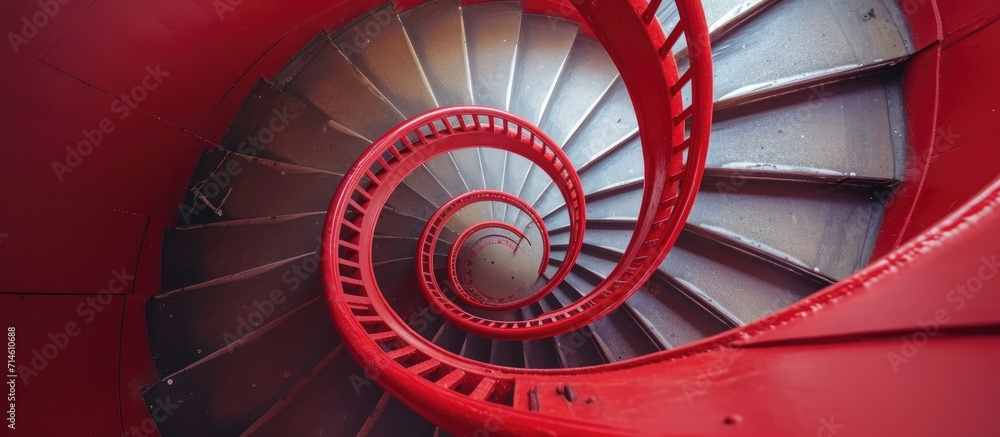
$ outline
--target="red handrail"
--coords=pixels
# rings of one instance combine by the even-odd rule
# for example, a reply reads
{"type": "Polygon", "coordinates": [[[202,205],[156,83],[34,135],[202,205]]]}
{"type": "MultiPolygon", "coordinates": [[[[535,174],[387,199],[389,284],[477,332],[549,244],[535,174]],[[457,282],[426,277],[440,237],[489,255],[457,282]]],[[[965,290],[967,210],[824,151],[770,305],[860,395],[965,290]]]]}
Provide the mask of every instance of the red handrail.
{"type": "MultiPolygon", "coordinates": [[[[336,237],[325,240],[325,248],[330,254],[328,261],[340,266],[328,278],[331,283],[340,283],[344,288],[336,291],[375,299],[382,299],[371,265],[371,248],[378,215],[369,212],[381,210],[396,187],[415,168],[434,157],[451,151],[485,145],[522,155],[547,173],[563,194],[570,220],[570,246],[564,262],[545,286],[521,305],[529,304],[546,295],[568,275],[582,247],[586,220],[582,185],[567,156],[550,138],[530,123],[512,114],[493,108],[469,106],[453,106],[428,111],[403,123],[372,144],[346,174],[334,198],[327,220],[329,232],[336,237]]],[[[494,338],[524,338],[538,334],[534,328],[543,327],[543,336],[564,328],[564,322],[551,325],[555,320],[548,318],[508,323],[473,315],[445,297],[436,281],[433,265],[433,247],[437,234],[451,216],[471,198],[461,196],[440,209],[445,212],[429,221],[417,253],[420,281],[431,304],[449,321],[471,332],[494,338]]],[[[503,197],[475,192],[466,196],[494,196],[491,200],[503,200],[503,197]]],[[[528,208],[527,204],[518,199],[523,208],[528,208]]],[[[582,317],[585,313],[569,317],[582,317]]]]}
{"type": "MultiPolygon", "coordinates": [[[[437,109],[408,121],[383,138],[395,137],[399,141],[377,141],[347,174],[332,203],[325,230],[323,253],[329,307],[347,348],[381,385],[411,408],[452,433],[467,434],[483,430],[501,435],[530,435],[560,433],[583,435],[634,435],[636,429],[571,419],[550,420],[531,411],[532,403],[521,399],[529,393],[519,391],[520,384],[554,384],[575,370],[518,369],[486,364],[450,353],[413,332],[378,292],[370,256],[375,214],[404,175],[436,154],[478,143],[516,152],[528,136],[533,149],[547,150],[534,139],[545,134],[524,134],[524,126],[501,111],[471,108],[471,118],[437,109]],[[487,427],[498,420],[504,422],[500,430],[487,427]],[[470,135],[458,141],[458,135],[470,135]]],[[[637,116],[644,154],[645,186],[638,224],[621,262],[605,281],[578,303],[535,319],[515,323],[465,318],[472,332],[505,339],[527,339],[551,336],[584,326],[616,308],[647,280],[676,240],[691,208],[704,168],[711,117],[711,67],[707,26],[699,3],[695,0],[675,0],[681,19],[668,38],[652,19],[651,5],[643,0],[574,2],[575,6],[612,57],[631,96],[637,116]],[[679,75],[670,50],[680,37],[687,38],[690,71],[679,75]],[[684,93],[691,94],[690,105],[684,104],[684,93]]],[[[583,198],[578,185],[562,192],[568,204],[583,212],[583,198]]],[[[582,243],[582,221],[571,227],[571,245],[582,243]]],[[[561,171],[550,175],[555,181],[564,177],[561,171]]],[[[627,362],[614,365],[618,368],[633,366],[627,362]]],[[[545,166],[545,160],[531,160],[537,165],[545,166]]],[[[553,146],[552,157],[562,152],[553,146]]],[[[450,321],[454,313],[442,312],[450,321]]],[[[649,363],[652,357],[634,363],[649,363]]]]}

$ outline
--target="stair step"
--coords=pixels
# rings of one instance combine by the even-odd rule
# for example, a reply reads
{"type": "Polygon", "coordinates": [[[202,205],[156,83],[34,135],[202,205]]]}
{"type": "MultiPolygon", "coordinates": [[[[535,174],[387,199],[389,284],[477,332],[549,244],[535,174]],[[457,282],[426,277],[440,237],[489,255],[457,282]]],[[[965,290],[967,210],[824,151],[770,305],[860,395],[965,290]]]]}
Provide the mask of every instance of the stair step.
{"type": "MultiPolygon", "coordinates": [[[[503,191],[513,194],[521,198],[522,192],[526,187],[526,177],[528,172],[534,165],[527,159],[517,154],[509,153],[505,170],[503,191]]],[[[517,215],[519,210],[511,205],[504,205],[503,210],[503,215],[499,216],[500,221],[507,222],[513,222],[517,215]]]]}
{"type": "Polygon", "coordinates": [[[325,31],[321,31],[277,73],[273,82],[276,89],[283,90],[309,65],[330,42],[328,36],[325,31]]]}
{"type": "Polygon", "coordinates": [[[618,78],[611,86],[603,97],[599,105],[590,113],[585,121],[572,135],[563,147],[574,166],[578,168],[590,161],[602,151],[629,135],[637,129],[638,125],[631,98],[621,78],[618,78]]]}
{"type": "MultiPolygon", "coordinates": [[[[762,258],[750,256],[730,246],[691,232],[683,232],[673,248],[658,270],[668,278],[680,280],[679,285],[692,289],[693,297],[722,320],[734,320],[738,326],[760,318],[789,305],[828,285],[828,281],[819,279],[815,276],[789,269],[785,266],[762,258]]],[[[631,230],[587,229],[585,248],[621,255],[628,241],[623,235],[631,235],[631,230]]],[[[554,253],[565,251],[564,238],[558,234],[553,236],[554,253]]]]}
{"type": "Polygon", "coordinates": [[[460,352],[461,356],[476,360],[483,362],[490,362],[491,356],[492,340],[472,334],[468,334],[460,352]]]}
{"type": "MultiPolygon", "coordinates": [[[[643,185],[633,185],[623,189],[604,193],[590,194],[585,197],[587,220],[588,224],[594,222],[620,220],[625,221],[629,220],[633,221],[637,220],[643,193],[643,185]]],[[[569,218],[564,204],[553,210],[549,210],[550,204],[539,205],[542,210],[544,221],[551,234],[569,226],[569,218]]]]}
{"type": "Polygon", "coordinates": [[[222,348],[322,294],[323,290],[318,253],[289,260],[241,279],[216,285],[173,293],[161,294],[146,302],[146,324],[154,362],[160,375],[172,374],[222,348]]]}
{"type": "Polygon", "coordinates": [[[795,83],[810,82],[813,78],[838,75],[872,66],[897,62],[909,54],[910,50],[886,7],[886,3],[879,0],[853,0],[841,2],[819,2],[808,0],[790,0],[779,2],[713,45],[714,85],[716,100],[733,102],[750,100],[777,93],[795,83]],[[821,49],[823,56],[801,56],[821,49]]]}
{"type": "MultiPolygon", "coordinates": [[[[539,125],[560,147],[566,147],[568,141],[580,130],[585,128],[592,114],[604,106],[606,95],[619,84],[617,68],[599,42],[578,35],[566,61],[566,64],[553,92],[551,99],[539,125]]],[[[546,188],[550,188],[546,194],[558,195],[558,190],[552,188],[551,178],[537,168],[531,167],[525,177],[520,197],[527,200],[538,199],[546,188]]],[[[582,166],[574,166],[580,170],[582,166]]]]}
{"type": "Polygon", "coordinates": [[[256,133],[256,128],[273,106],[274,101],[281,95],[281,91],[265,80],[261,79],[256,83],[229,126],[222,142],[223,147],[233,150],[249,137],[256,133]]]}
{"type": "MultiPolygon", "coordinates": [[[[731,239],[767,252],[834,279],[845,277],[867,264],[884,208],[875,198],[891,189],[884,185],[879,188],[852,185],[826,186],[819,184],[757,179],[758,172],[749,172],[730,178],[706,178],[687,222],[713,230],[731,239]]],[[[587,199],[588,228],[604,223],[616,223],[620,226],[634,226],[641,202],[642,186],[636,186],[630,189],[599,196],[589,195],[587,199]]],[[[556,244],[555,236],[566,231],[569,225],[564,207],[546,217],[546,224],[556,244]]],[[[591,241],[590,236],[585,234],[585,241],[591,241]]]]}
{"type": "MultiPolygon", "coordinates": [[[[522,17],[522,7],[520,2],[491,2],[462,6],[463,15],[470,74],[473,93],[473,102],[477,105],[488,106],[505,110],[509,108],[510,92],[522,17]]],[[[487,189],[502,189],[507,153],[496,149],[485,148],[480,151],[483,173],[487,189]]],[[[494,219],[501,218],[503,211],[501,206],[494,205],[494,219]]]]}
{"type": "Polygon", "coordinates": [[[410,436],[434,436],[435,425],[425,419],[395,398],[391,397],[371,427],[357,436],[382,437],[393,437],[402,434],[410,436]]]}
{"type": "MultiPolygon", "coordinates": [[[[375,235],[379,235],[393,237],[406,237],[419,236],[425,225],[424,221],[415,217],[410,216],[390,208],[383,208],[379,214],[379,219],[376,225],[375,235]]],[[[457,235],[449,228],[446,227],[441,234],[440,240],[449,244],[453,242],[457,239],[457,235]]]]}
{"type": "Polygon", "coordinates": [[[561,76],[570,51],[577,37],[577,33],[580,26],[577,22],[544,15],[524,14],[521,21],[511,92],[510,111],[534,124],[539,123],[556,85],[561,76]]]}
{"type": "Polygon", "coordinates": [[[334,124],[341,127],[347,132],[356,133],[370,142],[380,137],[387,131],[404,120],[403,116],[376,88],[361,72],[357,70],[338,48],[331,43],[327,43],[317,55],[289,84],[285,90],[288,94],[302,102],[309,103],[323,111],[334,124]],[[357,108],[364,108],[363,112],[357,108]]]}
{"type": "MultiPolygon", "coordinates": [[[[702,3],[712,41],[717,41],[742,24],[749,21],[762,11],[781,0],[715,0],[702,3]]],[[[665,1],[661,5],[656,15],[667,35],[679,21],[675,2],[665,1]]],[[[685,38],[680,38],[674,48],[675,57],[686,58],[687,54],[687,42],[685,38]]]]}
{"type": "Polygon", "coordinates": [[[439,337],[442,333],[443,327],[445,321],[443,317],[436,313],[431,306],[424,301],[422,304],[421,310],[413,315],[409,316],[405,319],[412,330],[425,339],[432,342],[439,340],[444,340],[439,337]]]}
{"type": "MultiPolygon", "coordinates": [[[[903,115],[893,108],[902,106],[897,80],[884,76],[873,77],[821,87],[727,111],[716,121],[705,180],[717,173],[742,185],[747,178],[783,178],[839,184],[852,180],[882,189],[893,182],[903,165],[895,161],[904,155],[903,115]],[[748,138],[743,134],[749,130],[758,133],[748,138]],[[855,132],[863,137],[844,137],[855,132]],[[833,140],[834,147],[828,140],[840,137],[844,140],[833,140]],[[871,159],[859,159],[874,154],[878,155],[871,159]],[[808,117],[803,118],[803,110],[808,110],[808,117]],[[805,152],[811,148],[816,150],[811,154],[805,152]],[[787,143],[787,151],[780,147],[787,143]]],[[[581,176],[586,192],[592,193],[641,176],[641,151],[638,140],[633,139],[621,147],[606,153],[584,166],[581,176]]],[[[550,187],[535,201],[535,207],[544,212],[564,203],[555,187],[550,187]]],[[[594,217],[593,209],[601,206],[588,202],[588,217],[594,217]]],[[[631,210],[630,205],[619,205],[613,199],[614,209],[631,210]]],[[[638,199],[633,197],[632,202],[636,207],[638,199]]]]}
{"type": "MultiPolygon", "coordinates": [[[[625,309],[620,307],[589,325],[606,343],[611,353],[612,361],[620,361],[637,357],[656,352],[660,349],[642,327],[625,309]]],[[[582,266],[588,261],[594,263],[594,259],[578,259],[577,264],[566,279],[566,289],[572,289],[574,293],[571,298],[578,299],[591,292],[600,282],[603,278],[582,266]]]]}
{"type": "Polygon", "coordinates": [[[905,156],[905,121],[900,109],[903,105],[898,79],[891,76],[875,75],[844,82],[816,87],[772,99],[737,107],[716,114],[713,121],[711,141],[708,150],[707,167],[746,170],[816,169],[846,176],[893,179],[900,175],[902,164],[895,163],[895,156],[905,156]]]}
{"type": "Polygon", "coordinates": [[[772,248],[746,239],[742,237],[723,230],[688,223],[684,227],[682,232],[696,235],[702,238],[707,239],[728,247],[748,257],[756,258],[802,276],[808,277],[815,281],[824,285],[834,284],[837,280],[821,272],[818,268],[810,267],[786,254],[772,248]]]}
{"type": "Polygon", "coordinates": [[[397,211],[425,222],[438,210],[437,204],[429,200],[420,193],[414,190],[410,185],[403,183],[398,186],[396,190],[391,193],[387,202],[387,206],[397,211]]]}
{"type": "MultiPolygon", "coordinates": [[[[505,183],[507,165],[512,154],[506,152],[499,149],[491,148],[480,148],[481,166],[485,182],[485,189],[499,190],[503,190],[505,183]]],[[[498,202],[490,202],[492,211],[491,216],[491,220],[503,220],[505,204],[498,202]]]]}
{"type": "Polygon", "coordinates": [[[525,367],[524,352],[522,341],[507,341],[493,340],[491,350],[490,363],[503,366],[521,368],[525,367]]]}
{"type": "MultiPolygon", "coordinates": [[[[354,65],[403,116],[408,118],[439,106],[406,30],[392,5],[388,5],[359,20],[332,38],[333,42],[354,65]],[[358,34],[367,35],[367,39],[360,45],[358,34]],[[370,29],[379,29],[375,33],[370,29]]],[[[461,183],[461,177],[449,154],[433,159],[409,176],[410,185],[437,204],[442,203],[437,196],[443,194],[449,198],[447,187],[458,187],[461,183]]]]}
{"type": "Polygon", "coordinates": [[[413,48],[439,105],[472,104],[472,88],[468,68],[468,57],[465,45],[465,33],[460,2],[456,0],[437,0],[399,14],[413,48]]]}
{"type": "Polygon", "coordinates": [[[355,435],[362,429],[369,415],[384,394],[384,390],[358,364],[350,354],[344,351],[336,356],[324,367],[318,373],[310,383],[292,396],[284,400],[260,423],[247,435],[281,437],[290,435],[313,436],[334,436],[355,435]]]}
{"type": "Polygon", "coordinates": [[[817,272],[835,278],[845,277],[867,264],[873,242],[879,226],[883,205],[872,200],[873,190],[846,186],[833,190],[801,184],[759,181],[747,182],[740,187],[735,187],[736,180],[728,186],[716,184],[704,184],[687,222],[722,232],[742,241],[765,246],[787,255],[802,265],[814,268],[817,272]]]}
{"type": "MultiPolygon", "coordinates": [[[[419,246],[419,238],[401,237],[377,236],[373,237],[372,262],[377,263],[407,259],[413,259],[417,254],[417,250],[419,246]]],[[[440,256],[447,257],[451,245],[440,241],[435,248],[435,253],[440,256]]]]}
{"type": "Polygon", "coordinates": [[[151,409],[156,407],[158,400],[179,405],[168,420],[158,424],[160,433],[166,437],[196,435],[238,436],[250,426],[299,381],[308,376],[315,365],[337,346],[338,342],[325,302],[318,300],[260,336],[226,353],[170,376],[145,389],[142,395],[151,409]],[[305,344],[300,340],[306,337],[310,339],[305,344]]]}
{"type": "MultiPolygon", "coordinates": [[[[406,176],[406,184],[434,205],[442,205],[454,197],[445,187],[447,183],[461,183],[461,179],[448,155],[440,155],[432,159],[433,162],[416,168],[406,176]],[[439,175],[431,171],[431,166],[443,173],[439,175]]],[[[455,187],[456,195],[462,192],[459,188],[455,187]]]]}
{"type": "MultiPolygon", "coordinates": [[[[415,270],[415,262],[412,258],[381,264],[374,267],[375,277],[383,296],[402,320],[411,323],[420,318],[421,312],[427,309],[429,305],[420,291],[420,287],[415,270]]],[[[436,328],[427,328],[421,333],[429,338],[436,332],[436,328]]]]}
{"type": "Polygon", "coordinates": [[[432,340],[437,345],[455,354],[460,354],[464,345],[467,334],[462,330],[447,322],[444,322],[440,327],[432,340]]]}
{"type": "Polygon", "coordinates": [[[349,170],[354,161],[371,142],[344,130],[319,108],[310,103],[304,103],[288,94],[278,92],[264,81],[248,98],[248,102],[267,102],[266,108],[259,113],[240,113],[232,124],[221,146],[230,151],[274,161],[281,162],[342,174],[349,170]]]}
{"type": "Polygon", "coordinates": [[[386,391],[381,397],[369,415],[365,423],[357,433],[357,437],[368,436],[377,421],[379,421],[391,398],[393,397],[386,391]]]}
{"type": "Polygon", "coordinates": [[[692,284],[720,306],[735,315],[741,324],[752,322],[790,305],[820,289],[824,285],[810,278],[789,272],[773,264],[746,256],[713,242],[685,233],[678,240],[677,244],[660,266],[660,270],[669,275],[692,284]]]}
{"type": "Polygon", "coordinates": [[[395,10],[391,5],[374,10],[370,15],[360,19],[331,38],[334,43],[369,81],[406,117],[411,117],[427,110],[438,106],[410,43],[407,33],[395,10]]]}
{"type": "MultiPolygon", "coordinates": [[[[553,338],[543,338],[543,339],[523,341],[525,367],[534,369],[557,368],[561,367],[560,361],[557,350],[557,346],[553,338]]],[[[523,319],[528,319],[536,317],[542,313],[540,306],[537,303],[521,309],[523,319]]]]}
{"type": "Polygon", "coordinates": [[[259,266],[319,250],[325,213],[298,216],[279,216],[271,218],[169,229],[165,232],[163,246],[162,281],[164,290],[173,290],[234,274],[259,266]]]}
{"type": "MultiPolygon", "coordinates": [[[[673,285],[655,274],[622,306],[625,310],[637,313],[633,318],[639,317],[646,320],[636,320],[641,325],[647,321],[656,332],[646,332],[647,336],[669,348],[677,347],[703,339],[722,332],[732,327],[719,320],[697,302],[687,297],[673,285]]],[[[585,245],[577,260],[579,265],[603,277],[610,273],[622,254],[593,246],[585,245]]],[[[552,253],[555,259],[563,259],[565,255],[565,248],[554,248],[552,253]]],[[[616,231],[622,238],[631,234],[631,231],[616,231]]]]}
{"type": "Polygon", "coordinates": [[[565,144],[569,136],[585,119],[618,76],[617,68],[599,41],[578,35],[566,61],[566,64],[553,92],[539,127],[551,137],[560,146],[565,144]]]}
{"type": "Polygon", "coordinates": [[[469,190],[479,190],[486,189],[488,186],[483,166],[483,148],[476,148],[474,149],[464,149],[452,151],[451,155],[458,167],[461,176],[466,186],[469,190]]]}
{"type": "MultiPolygon", "coordinates": [[[[460,165],[455,156],[454,152],[449,152],[435,157],[426,162],[424,166],[427,170],[441,186],[448,195],[449,199],[457,196],[469,190],[469,187],[463,175],[459,170],[460,165]]],[[[468,155],[460,155],[464,158],[468,158],[468,155]]]]}
{"type": "Polygon", "coordinates": [[[585,193],[594,193],[626,182],[633,181],[643,178],[644,174],[642,149],[640,138],[636,135],[616,145],[614,149],[609,150],[587,164],[582,171],[578,168],[585,193]]]}
{"type": "MultiPolygon", "coordinates": [[[[591,192],[595,183],[599,183],[603,176],[586,176],[596,170],[598,174],[607,173],[612,179],[641,177],[643,170],[641,144],[637,136],[637,129],[633,132],[595,153],[592,159],[575,168],[580,178],[586,192],[591,192]],[[617,167],[611,172],[605,172],[607,167],[617,167]],[[601,169],[594,169],[595,165],[601,169]]],[[[536,210],[547,211],[565,203],[562,194],[549,176],[533,166],[528,172],[524,182],[520,197],[529,201],[536,210]]],[[[519,219],[519,223],[527,224],[527,217],[522,215],[519,219]]]]}
{"type": "MultiPolygon", "coordinates": [[[[458,169],[459,180],[448,185],[453,198],[467,191],[486,189],[487,185],[483,171],[482,155],[482,148],[454,150],[447,155],[430,161],[428,167],[432,170],[438,167],[445,167],[449,164],[458,169]],[[451,162],[440,162],[447,159],[451,162]]],[[[471,220],[475,222],[493,220],[493,215],[491,207],[488,203],[476,203],[462,209],[461,213],[462,220],[467,222],[471,220]]],[[[451,178],[451,173],[441,172],[451,178]]]]}
{"type": "Polygon", "coordinates": [[[269,216],[326,211],[342,176],[237,154],[226,151],[209,149],[204,152],[191,179],[191,187],[186,194],[184,205],[190,207],[182,210],[180,222],[185,225],[212,223],[269,216]]]}
{"type": "MultiPolygon", "coordinates": [[[[609,363],[608,354],[603,350],[597,337],[589,325],[567,333],[555,336],[554,339],[562,367],[568,368],[593,366],[609,363]]],[[[565,285],[560,285],[554,289],[552,293],[538,302],[541,308],[546,312],[560,308],[572,302],[566,296],[564,289],[565,285]]]]}
{"type": "Polygon", "coordinates": [[[695,302],[687,298],[668,283],[662,280],[658,275],[654,275],[626,302],[629,306],[637,311],[654,326],[659,334],[666,342],[668,347],[674,348],[698,341],[726,331],[731,327],[708,313],[695,302]]]}
{"type": "Polygon", "coordinates": [[[462,8],[473,91],[474,101],[477,105],[489,106],[502,109],[508,109],[509,90],[522,18],[521,2],[491,2],[481,4],[467,5],[462,8]]]}

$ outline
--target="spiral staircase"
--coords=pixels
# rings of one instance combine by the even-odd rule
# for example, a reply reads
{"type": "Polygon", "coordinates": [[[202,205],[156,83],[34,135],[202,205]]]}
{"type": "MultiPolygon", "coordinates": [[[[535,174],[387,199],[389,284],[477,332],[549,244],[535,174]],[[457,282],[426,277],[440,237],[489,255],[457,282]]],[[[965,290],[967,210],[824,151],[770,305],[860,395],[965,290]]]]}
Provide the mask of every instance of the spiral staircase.
{"type": "Polygon", "coordinates": [[[897,4],[883,1],[748,0],[580,2],[577,9],[525,10],[520,3],[435,0],[398,11],[389,4],[332,33],[318,35],[272,80],[259,83],[232,124],[220,149],[205,151],[196,169],[178,223],[163,238],[163,292],[146,303],[148,336],[160,380],[142,391],[151,409],[164,397],[184,406],[158,428],[163,435],[347,435],[636,434],[627,414],[610,418],[619,404],[596,387],[564,381],[638,369],[668,352],[766,318],[867,266],[883,219],[881,197],[903,181],[907,150],[899,65],[914,51],[897,4]],[[542,429],[529,418],[559,417],[560,428],[542,429]],[[636,24],[631,32],[608,33],[612,20],[636,24]]]}

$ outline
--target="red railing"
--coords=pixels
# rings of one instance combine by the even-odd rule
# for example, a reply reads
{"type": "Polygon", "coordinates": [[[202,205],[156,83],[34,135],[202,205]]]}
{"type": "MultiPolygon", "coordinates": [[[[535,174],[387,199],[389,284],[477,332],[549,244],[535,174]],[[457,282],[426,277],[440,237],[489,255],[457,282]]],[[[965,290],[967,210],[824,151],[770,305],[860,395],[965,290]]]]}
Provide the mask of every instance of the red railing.
{"type": "MultiPolygon", "coordinates": [[[[466,435],[484,427],[483,416],[515,418],[504,425],[501,434],[520,435],[542,433],[541,423],[550,428],[557,423],[562,433],[610,435],[628,433],[622,428],[601,428],[572,420],[538,422],[530,404],[514,400],[521,379],[556,382],[567,370],[516,369],[488,364],[452,354],[416,334],[387,302],[378,287],[371,259],[376,217],[394,189],[413,169],[439,154],[468,147],[493,147],[519,154],[546,171],[562,192],[570,217],[570,249],[559,272],[569,271],[582,244],[585,219],[583,191],[575,172],[561,150],[536,127],[508,113],[491,108],[455,107],[432,110],[405,122],[374,143],[346,174],[327,215],[323,251],[328,301],[336,325],[349,351],[383,387],[410,407],[449,431],[466,435]]],[[[418,250],[418,272],[430,304],[449,321],[473,333],[497,339],[522,340],[555,336],[585,326],[618,307],[655,271],[677,239],[697,192],[705,162],[712,110],[711,69],[708,34],[703,11],[697,0],[675,0],[681,20],[666,36],[652,15],[660,2],[625,0],[574,3],[615,62],[635,106],[644,160],[644,192],[637,225],[620,263],[594,290],[575,303],[531,319],[509,322],[475,316],[442,295],[434,273],[433,259],[435,235],[456,209],[442,208],[428,224],[418,250]],[[682,37],[687,40],[689,69],[678,72],[671,48],[682,37]]],[[[545,287],[557,285],[566,275],[558,273],[545,287]]],[[[543,289],[520,304],[545,295],[543,289]]]]}
{"type": "MultiPolygon", "coordinates": [[[[374,143],[346,174],[336,195],[327,220],[327,230],[334,238],[326,242],[329,258],[337,267],[327,279],[344,287],[338,292],[380,300],[381,294],[370,265],[374,231],[378,215],[397,185],[415,168],[434,157],[450,151],[487,145],[522,155],[548,174],[559,188],[568,207],[571,243],[566,260],[551,280],[530,298],[516,303],[515,308],[529,304],[543,297],[568,275],[582,246],[585,225],[584,194],[579,178],[563,151],[536,127],[514,115],[496,109],[483,107],[447,107],[433,110],[417,116],[397,127],[374,143]]],[[[444,297],[434,273],[433,252],[443,225],[462,207],[478,201],[511,201],[521,209],[531,209],[525,202],[510,196],[491,192],[472,192],[457,198],[446,204],[428,222],[420,242],[417,257],[421,284],[429,301],[450,321],[470,331],[488,336],[513,337],[524,336],[519,328],[528,326],[524,323],[513,326],[473,315],[444,297]]],[[[331,293],[331,299],[335,299],[338,293],[331,293]]]]}

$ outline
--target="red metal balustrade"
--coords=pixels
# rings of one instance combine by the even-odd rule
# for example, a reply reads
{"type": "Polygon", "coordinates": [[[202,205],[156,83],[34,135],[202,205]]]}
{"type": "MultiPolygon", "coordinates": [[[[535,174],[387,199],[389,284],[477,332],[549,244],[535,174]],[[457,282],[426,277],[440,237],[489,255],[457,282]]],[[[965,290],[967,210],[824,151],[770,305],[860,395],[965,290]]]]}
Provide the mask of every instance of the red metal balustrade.
{"type": "MultiPolygon", "coordinates": [[[[513,397],[519,378],[556,378],[571,371],[510,368],[478,362],[446,351],[415,333],[390,306],[378,288],[372,264],[372,241],[379,212],[394,189],[412,170],[437,155],[468,147],[493,147],[522,155],[547,173],[561,191],[570,217],[570,248],[559,272],[538,292],[519,304],[536,300],[561,281],[582,246],[585,217],[582,188],[570,162],[554,142],[530,123],[498,109],[475,107],[454,107],[431,110],[408,120],[373,143],[347,172],[330,206],[324,231],[323,258],[329,309],[349,351],[394,397],[453,432],[468,433],[482,427],[482,414],[506,414],[524,406],[513,397]]],[[[661,2],[629,1],[613,2],[581,2],[574,5],[612,57],[631,96],[639,124],[644,162],[644,191],[637,227],[619,264],[601,284],[577,302],[531,319],[512,322],[486,319],[466,312],[461,305],[444,297],[434,273],[433,254],[438,234],[453,214],[466,204],[492,199],[488,193],[472,192],[455,199],[437,211],[426,227],[419,244],[417,266],[425,296],[445,319],[470,332],[495,339],[522,340],[550,337],[578,329],[616,309],[647,280],[675,242],[691,208],[704,168],[712,110],[711,67],[707,26],[698,1],[676,0],[681,21],[666,36],[652,15],[661,2]],[[690,49],[688,69],[679,73],[671,48],[682,36],[690,49]],[[684,93],[691,97],[685,105],[684,93]]],[[[572,420],[560,421],[561,432],[615,434],[620,432],[572,420]]],[[[510,433],[526,432],[526,427],[504,427],[510,433]]]]}
{"type": "MultiPolygon", "coordinates": [[[[454,303],[446,298],[438,280],[433,263],[435,247],[448,220],[464,207],[475,203],[495,201],[508,203],[522,210],[534,211],[526,202],[507,193],[489,190],[475,190],[456,197],[441,207],[428,221],[421,235],[417,258],[417,271],[420,276],[420,285],[426,299],[450,321],[460,327],[475,332],[489,332],[480,327],[484,325],[501,330],[507,329],[510,323],[499,323],[470,314],[454,303]]],[[[576,232],[571,234],[572,245],[563,264],[553,277],[540,289],[526,297],[516,301],[493,305],[484,305],[472,303],[473,306],[495,310],[508,310],[524,307],[538,301],[552,291],[569,273],[582,246],[583,220],[572,223],[576,232]],[[573,241],[572,236],[581,235],[579,239],[573,241]]],[[[548,237],[544,233],[543,244],[546,248],[540,270],[544,270],[544,263],[548,258],[548,237]]],[[[582,204],[578,204],[579,211],[571,211],[571,216],[583,217],[582,204]]],[[[537,213],[532,213],[540,229],[545,230],[537,213]]],[[[466,291],[457,288],[456,293],[460,295],[466,291]]],[[[457,249],[462,241],[454,243],[457,249]]],[[[575,183],[575,187],[580,187],[579,183],[575,183]]]]}
{"type": "MultiPolygon", "coordinates": [[[[582,235],[586,220],[583,202],[584,194],[578,176],[565,155],[549,138],[529,123],[511,114],[493,108],[460,106],[435,109],[419,115],[397,127],[377,141],[367,150],[346,175],[336,195],[327,218],[325,250],[327,261],[341,267],[332,270],[328,279],[344,286],[329,293],[335,302],[339,293],[356,294],[371,299],[382,299],[371,266],[371,248],[378,215],[368,213],[382,209],[394,189],[414,169],[433,157],[453,150],[488,145],[524,156],[548,174],[557,184],[569,208],[571,245],[567,260],[550,282],[534,295],[540,299],[568,275],[583,242],[582,235]]],[[[504,195],[488,192],[473,192],[450,201],[429,221],[421,239],[418,265],[426,295],[431,302],[447,319],[471,331],[490,336],[517,336],[523,334],[516,329],[527,325],[523,323],[516,326],[472,315],[445,298],[434,278],[433,265],[433,248],[440,230],[452,215],[469,203],[491,200],[502,201],[511,199],[504,195]]],[[[519,200],[511,201],[525,209],[527,204],[519,200]]]]}

